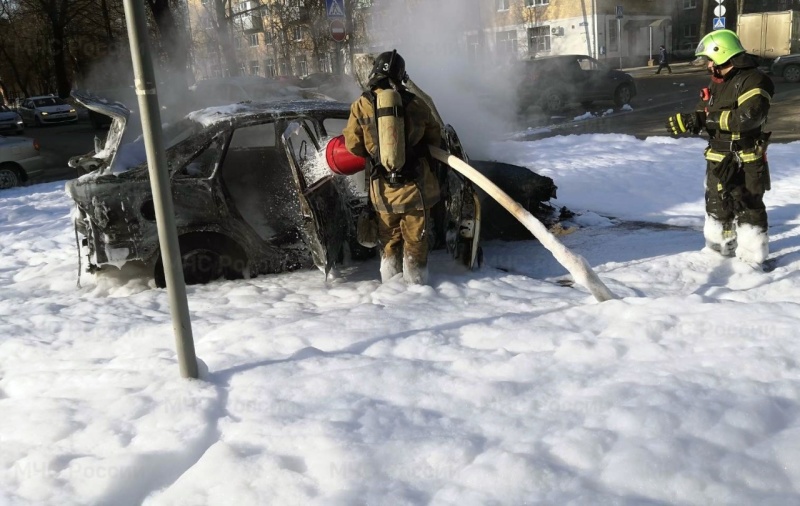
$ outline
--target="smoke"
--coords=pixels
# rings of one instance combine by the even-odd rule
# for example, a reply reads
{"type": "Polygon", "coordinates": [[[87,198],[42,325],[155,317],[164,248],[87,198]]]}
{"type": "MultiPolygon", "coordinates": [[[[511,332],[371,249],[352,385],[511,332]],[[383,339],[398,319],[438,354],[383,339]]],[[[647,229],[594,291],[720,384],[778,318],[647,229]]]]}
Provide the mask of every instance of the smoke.
{"type": "Polygon", "coordinates": [[[388,6],[381,26],[385,29],[370,34],[373,53],[396,49],[404,57],[408,74],[420,88],[430,95],[444,120],[455,128],[468,154],[476,158],[487,158],[488,148],[491,141],[514,128],[516,107],[515,94],[517,84],[510,76],[509,68],[491,57],[486,45],[489,35],[480,29],[488,27],[488,20],[481,20],[478,1],[440,0],[436,2],[393,2],[388,6]],[[471,34],[487,58],[482,58],[479,50],[471,59],[465,49],[469,45],[466,36],[471,34]]]}

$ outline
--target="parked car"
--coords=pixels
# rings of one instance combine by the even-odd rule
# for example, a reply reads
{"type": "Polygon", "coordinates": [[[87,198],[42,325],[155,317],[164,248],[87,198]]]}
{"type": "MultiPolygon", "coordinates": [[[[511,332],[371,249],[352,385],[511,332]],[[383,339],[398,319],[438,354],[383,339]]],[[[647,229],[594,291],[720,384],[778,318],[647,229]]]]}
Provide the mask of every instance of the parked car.
{"type": "Polygon", "coordinates": [[[784,78],[787,82],[795,83],[800,81],[800,54],[791,54],[777,57],[772,63],[770,67],[770,73],[776,76],[784,78]]]}
{"type": "Polygon", "coordinates": [[[569,103],[579,103],[586,107],[597,101],[612,101],[619,107],[630,103],[637,92],[635,81],[630,74],[606,67],[597,60],[587,55],[560,55],[540,57],[521,62],[518,90],[519,110],[523,112],[532,105],[538,105],[545,113],[556,113],[564,110],[569,103]]]}
{"type": "Polygon", "coordinates": [[[52,95],[48,96],[42,96],[30,97],[23,100],[19,107],[18,111],[26,125],[43,126],[41,125],[68,122],[77,122],[78,118],[76,109],[58,97],[52,95]]]}
{"type": "Polygon", "coordinates": [[[36,140],[24,137],[15,137],[15,138],[0,136],[0,189],[13,188],[42,174],[45,164],[44,160],[39,153],[39,145],[36,140]]]}
{"type": "MultiPolygon", "coordinates": [[[[345,257],[362,258],[375,252],[360,246],[355,239],[355,224],[367,201],[364,172],[349,176],[336,176],[319,160],[326,139],[340,134],[349,116],[349,104],[333,101],[297,100],[265,103],[242,103],[198,110],[164,129],[163,135],[186,283],[203,283],[222,277],[233,279],[315,266],[327,273],[345,257]]],[[[92,172],[67,183],[66,190],[75,203],[74,222],[90,272],[132,261],[148,268],[159,287],[165,284],[146,158],[141,140],[120,145],[127,120],[127,111],[72,93],[75,98],[89,108],[99,108],[114,118],[104,146],[98,146],[96,151],[69,161],[71,166],[96,166],[92,172]]],[[[468,266],[476,260],[478,235],[465,232],[473,229],[477,198],[471,186],[453,172],[441,170],[443,201],[435,210],[432,231],[438,247],[444,247],[468,266]]],[[[447,128],[448,146],[458,145],[454,130],[447,128]]]]}
{"type": "Polygon", "coordinates": [[[20,134],[24,133],[24,124],[20,115],[16,112],[5,105],[0,104],[0,133],[13,133],[20,134]]]}

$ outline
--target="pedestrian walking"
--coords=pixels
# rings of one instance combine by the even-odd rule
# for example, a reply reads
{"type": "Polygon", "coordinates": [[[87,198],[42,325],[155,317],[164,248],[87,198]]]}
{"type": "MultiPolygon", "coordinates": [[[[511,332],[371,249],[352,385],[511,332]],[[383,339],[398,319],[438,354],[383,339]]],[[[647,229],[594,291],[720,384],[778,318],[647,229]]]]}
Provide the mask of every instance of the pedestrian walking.
{"type": "Polygon", "coordinates": [[[672,73],[671,69],[669,65],[669,58],[668,53],[664,45],[660,45],[659,50],[659,65],[658,69],[654,74],[660,74],[661,70],[666,67],[670,75],[672,73]]]}

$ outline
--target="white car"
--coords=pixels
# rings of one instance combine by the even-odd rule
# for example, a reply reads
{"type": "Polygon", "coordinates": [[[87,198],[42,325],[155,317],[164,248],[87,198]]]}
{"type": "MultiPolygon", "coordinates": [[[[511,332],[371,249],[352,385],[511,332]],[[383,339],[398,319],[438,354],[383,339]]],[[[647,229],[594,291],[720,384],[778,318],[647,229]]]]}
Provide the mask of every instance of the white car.
{"type": "Polygon", "coordinates": [[[0,104],[0,133],[11,133],[22,134],[24,131],[24,124],[20,115],[3,104],[0,104]]]}
{"type": "Polygon", "coordinates": [[[36,140],[25,137],[8,137],[0,136],[0,190],[17,186],[41,175],[46,163],[39,153],[39,145],[36,140]]]}
{"type": "Polygon", "coordinates": [[[77,112],[75,108],[58,97],[51,95],[49,96],[42,96],[30,97],[23,100],[18,110],[26,125],[41,126],[45,124],[61,123],[66,122],[77,122],[78,118],[77,112]]]}

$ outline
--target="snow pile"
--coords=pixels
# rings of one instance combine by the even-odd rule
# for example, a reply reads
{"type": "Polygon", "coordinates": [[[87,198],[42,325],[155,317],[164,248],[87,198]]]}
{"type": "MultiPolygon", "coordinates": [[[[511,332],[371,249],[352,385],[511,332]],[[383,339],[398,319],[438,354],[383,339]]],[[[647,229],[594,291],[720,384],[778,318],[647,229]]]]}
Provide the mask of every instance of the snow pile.
{"type": "Polygon", "coordinates": [[[582,213],[574,220],[584,227],[560,240],[589,261],[609,288],[623,298],[599,304],[581,287],[565,287],[565,272],[535,241],[484,244],[486,266],[466,274],[439,250],[431,258],[431,286],[380,285],[377,261],[345,267],[340,278],[328,283],[314,270],[188,288],[197,355],[208,365],[200,382],[179,379],[166,293],[129,276],[84,277],[82,289],[75,288],[77,263],[63,182],[2,191],[0,203],[0,504],[239,504],[795,504],[800,503],[800,342],[794,337],[800,322],[800,212],[800,143],[770,146],[774,190],[767,195],[774,271],[765,274],[701,251],[703,141],[661,138],[642,141],[624,135],[586,135],[494,144],[498,160],[526,165],[556,180],[560,204],[582,213]]]}

